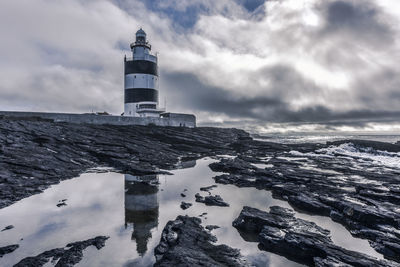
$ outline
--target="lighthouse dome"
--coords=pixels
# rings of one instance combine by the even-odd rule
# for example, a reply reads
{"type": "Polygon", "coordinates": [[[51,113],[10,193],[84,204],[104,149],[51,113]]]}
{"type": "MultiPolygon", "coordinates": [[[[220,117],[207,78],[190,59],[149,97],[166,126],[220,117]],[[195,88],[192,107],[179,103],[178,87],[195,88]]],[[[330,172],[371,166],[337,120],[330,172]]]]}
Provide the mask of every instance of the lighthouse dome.
{"type": "Polygon", "coordinates": [[[141,28],[136,32],[136,36],[146,36],[146,34],[142,28],[141,28]]]}

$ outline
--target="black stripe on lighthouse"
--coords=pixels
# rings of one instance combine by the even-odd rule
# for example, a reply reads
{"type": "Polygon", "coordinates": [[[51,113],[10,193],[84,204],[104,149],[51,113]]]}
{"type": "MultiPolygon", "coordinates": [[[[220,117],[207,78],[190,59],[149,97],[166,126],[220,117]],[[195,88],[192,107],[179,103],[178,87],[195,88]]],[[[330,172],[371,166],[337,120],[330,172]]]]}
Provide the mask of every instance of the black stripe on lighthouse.
{"type": "Polygon", "coordinates": [[[158,70],[157,65],[155,62],[144,60],[135,60],[131,61],[126,61],[125,64],[125,75],[130,74],[140,73],[141,74],[149,74],[153,75],[158,76],[158,70]]]}
{"type": "Polygon", "coordinates": [[[125,89],[125,94],[124,99],[125,97],[125,103],[149,102],[158,102],[158,91],[154,89],[142,88],[131,88],[129,89],[125,89]]]}

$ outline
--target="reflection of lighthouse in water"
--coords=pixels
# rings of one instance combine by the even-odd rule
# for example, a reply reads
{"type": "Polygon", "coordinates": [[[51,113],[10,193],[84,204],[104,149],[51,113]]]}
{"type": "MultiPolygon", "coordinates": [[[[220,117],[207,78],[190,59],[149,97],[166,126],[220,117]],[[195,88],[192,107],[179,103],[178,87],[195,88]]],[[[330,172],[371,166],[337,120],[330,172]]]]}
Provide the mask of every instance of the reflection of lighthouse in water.
{"type": "Polygon", "coordinates": [[[151,230],[158,226],[159,205],[158,200],[158,177],[154,175],[139,176],[125,175],[125,226],[132,223],[133,227],[132,240],[136,240],[137,251],[140,256],[142,256],[146,253],[148,241],[151,236],[151,230]]]}

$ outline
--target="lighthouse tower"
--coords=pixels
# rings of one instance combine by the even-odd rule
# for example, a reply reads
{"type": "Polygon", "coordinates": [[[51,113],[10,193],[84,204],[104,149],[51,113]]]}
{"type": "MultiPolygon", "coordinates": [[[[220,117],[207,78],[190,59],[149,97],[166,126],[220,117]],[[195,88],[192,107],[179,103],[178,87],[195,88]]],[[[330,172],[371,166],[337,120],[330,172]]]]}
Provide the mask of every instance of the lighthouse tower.
{"type": "Polygon", "coordinates": [[[158,117],[164,110],[159,109],[158,87],[159,82],[157,60],[157,56],[151,54],[151,46],[146,39],[146,33],[140,28],[136,33],[136,41],[130,45],[132,52],[132,58],[124,58],[124,71],[125,75],[124,84],[124,116],[145,117],[158,117]]]}

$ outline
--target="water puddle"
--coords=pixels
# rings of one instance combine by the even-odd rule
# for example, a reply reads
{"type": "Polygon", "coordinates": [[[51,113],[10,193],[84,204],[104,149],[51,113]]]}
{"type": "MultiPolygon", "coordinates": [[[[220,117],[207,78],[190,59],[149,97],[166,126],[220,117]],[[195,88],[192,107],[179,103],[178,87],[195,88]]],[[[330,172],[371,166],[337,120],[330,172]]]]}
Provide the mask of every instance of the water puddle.
{"type": "MultiPolygon", "coordinates": [[[[212,177],[218,174],[211,171],[207,166],[215,160],[207,158],[187,165],[191,168],[171,171],[174,175],[152,175],[140,177],[109,172],[101,173],[86,173],[75,179],[64,181],[48,189],[43,193],[22,200],[6,208],[0,210],[0,229],[12,224],[15,228],[0,233],[0,246],[19,244],[17,251],[0,258],[0,266],[11,266],[26,257],[36,255],[50,249],[63,247],[70,242],[85,240],[100,235],[110,236],[104,248],[98,250],[91,246],[84,251],[84,259],[76,266],[151,266],[155,260],[153,251],[160,239],[161,232],[168,221],[174,219],[179,215],[200,216],[203,225],[217,225],[221,227],[212,231],[218,238],[218,243],[241,249],[243,255],[256,266],[300,266],[278,255],[258,250],[257,243],[245,242],[231,223],[239,214],[244,205],[268,211],[271,205],[289,206],[286,202],[273,199],[270,192],[251,188],[240,188],[230,185],[219,185],[209,191],[214,195],[218,194],[231,205],[227,207],[211,207],[194,201],[196,193],[207,194],[199,189],[214,184],[212,177]],[[194,205],[185,211],[180,208],[181,201],[189,202],[194,205]],[[58,206],[61,202],[67,204],[58,206]]],[[[362,252],[376,257],[383,258],[371,248],[366,240],[353,238],[345,228],[326,217],[314,216],[298,213],[298,217],[313,221],[332,232],[332,238],[335,243],[346,248],[362,252]]],[[[50,262],[47,266],[53,266],[50,262]]]]}

